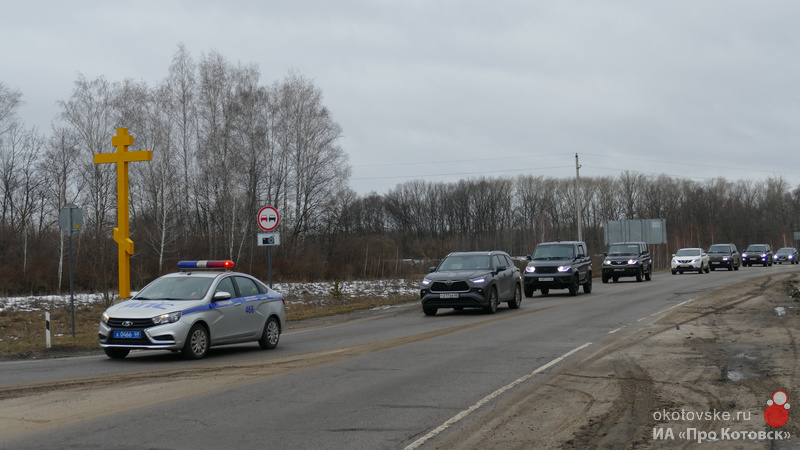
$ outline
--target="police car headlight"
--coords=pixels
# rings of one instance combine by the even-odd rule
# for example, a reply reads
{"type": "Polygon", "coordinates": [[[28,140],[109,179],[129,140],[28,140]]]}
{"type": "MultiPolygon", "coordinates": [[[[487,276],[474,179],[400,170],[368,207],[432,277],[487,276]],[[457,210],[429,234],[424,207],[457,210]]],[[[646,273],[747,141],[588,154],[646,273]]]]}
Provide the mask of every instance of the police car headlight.
{"type": "Polygon", "coordinates": [[[152,322],[156,325],[167,324],[177,322],[181,316],[181,312],[174,312],[172,313],[168,313],[152,318],[152,322]]]}
{"type": "Polygon", "coordinates": [[[108,324],[110,317],[108,314],[109,313],[104,312],[102,315],[102,319],[101,319],[104,324],[108,324]]]}

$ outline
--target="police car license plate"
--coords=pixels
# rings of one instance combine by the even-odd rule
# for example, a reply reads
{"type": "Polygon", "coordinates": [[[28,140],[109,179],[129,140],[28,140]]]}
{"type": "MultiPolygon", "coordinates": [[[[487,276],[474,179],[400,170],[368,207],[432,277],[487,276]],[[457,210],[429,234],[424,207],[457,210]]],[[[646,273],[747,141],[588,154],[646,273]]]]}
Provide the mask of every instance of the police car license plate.
{"type": "Polygon", "coordinates": [[[453,298],[459,298],[459,294],[457,293],[442,293],[444,294],[440,294],[440,298],[446,298],[444,299],[453,298]]]}
{"type": "Polygon", "coordinates": [[[113,337],[119,339],[141,339],[141,331],[114,330],[113,337]]]}
{"type": "Polygon", "coordinates": [[[553,277],[541,277],[540,276],[539,281],[553,281],[553,277]]]}

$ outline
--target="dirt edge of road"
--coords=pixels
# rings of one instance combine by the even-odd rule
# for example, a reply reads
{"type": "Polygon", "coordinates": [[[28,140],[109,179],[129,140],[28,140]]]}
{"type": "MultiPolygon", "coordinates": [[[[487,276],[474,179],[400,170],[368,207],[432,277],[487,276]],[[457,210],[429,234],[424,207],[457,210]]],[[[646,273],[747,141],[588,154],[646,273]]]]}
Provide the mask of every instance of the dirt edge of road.
{"type": "Polygon", "coordinates": [[[792,418],[781,428],[770,427],[765,420],[765,410],[774,390],[785,390],[792,405],[800,372],[798,345],[800,322],[800,274],[788,273],[751,280],[706,294],[643,321],[645,325],[628,333],[622,330],[591,346],[588,356],[556,367],[543,381],[502,400],[476,417],[425,448],[456,449],[493,448],[516,449],[543,448],[681,448],[703,442],[703,448],[790,448],[800,438],[798,420],[792,418]],[[750,439],[759,432],[782,432],[788,439],[750,439]]]}

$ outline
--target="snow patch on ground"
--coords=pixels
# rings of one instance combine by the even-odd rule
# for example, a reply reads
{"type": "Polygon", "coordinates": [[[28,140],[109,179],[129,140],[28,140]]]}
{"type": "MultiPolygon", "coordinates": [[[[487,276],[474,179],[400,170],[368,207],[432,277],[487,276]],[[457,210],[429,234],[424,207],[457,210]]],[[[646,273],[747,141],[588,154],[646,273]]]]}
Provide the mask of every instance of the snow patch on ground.
{"type": "MultiPolygon", "coordinates": [[[[337,284],[332,282],[288,283],[273,284],[273,289],[283,294],[287,304],[314,303],[322,303],[335,298],[387,298],[419,295],[419,280],[395,279],[387,280],[359,281],[342,281],[337,284]]],[[[67,294],[61,295],[27,296],[0,298],[0,311],[10,310],[29,311],[50,310],[54,307],[71,305],[72,297],[67,294]]],[[[74,294],[74,300],[75,306],[96,304],[104,301],[102,294],[74,294]]]]}

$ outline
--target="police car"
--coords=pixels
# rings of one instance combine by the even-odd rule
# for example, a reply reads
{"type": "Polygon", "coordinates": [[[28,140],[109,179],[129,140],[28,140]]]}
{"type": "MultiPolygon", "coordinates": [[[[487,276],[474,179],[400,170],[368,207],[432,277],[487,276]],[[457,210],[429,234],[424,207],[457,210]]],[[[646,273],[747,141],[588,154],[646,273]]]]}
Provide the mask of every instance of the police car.
{"type": "Polygon", "coordinates": [[[109,357],[117,359],[126,357],[132,349],[161,349],[181,352],[186,359],[200,359],[206,355],[210,346],[255,341],[264,349],[276,348],[285,323],[285,303],[282,295],[250,275],[231,271],[235,264],[230,260],[209,261],[182,261],[178,263],[180,271],[157,278],[129,299],[112,306],[103,313],[99,330],[99,343],[109,357]]]}

